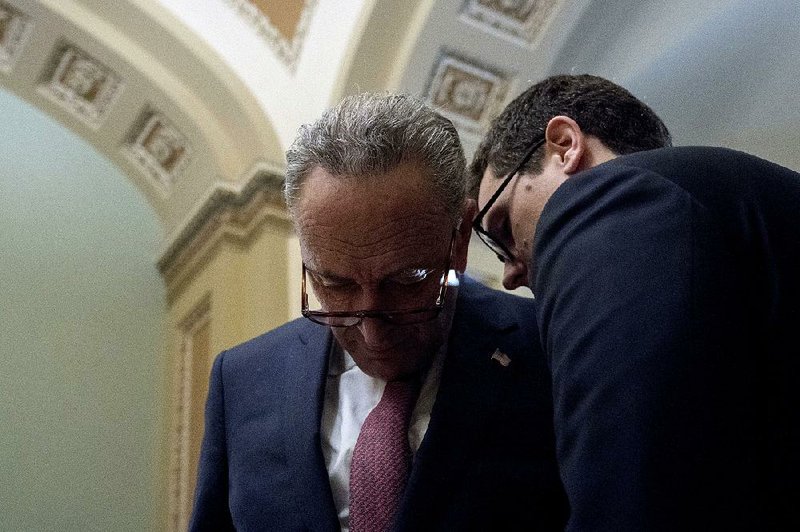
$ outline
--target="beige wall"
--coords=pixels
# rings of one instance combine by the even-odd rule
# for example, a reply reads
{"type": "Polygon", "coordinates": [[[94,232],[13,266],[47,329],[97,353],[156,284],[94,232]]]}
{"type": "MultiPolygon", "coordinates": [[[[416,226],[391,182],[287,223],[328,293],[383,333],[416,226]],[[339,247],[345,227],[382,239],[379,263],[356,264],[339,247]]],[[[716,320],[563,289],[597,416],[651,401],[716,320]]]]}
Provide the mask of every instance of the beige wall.
{"type": "Polygon", "coordinates": [[[162,237],[155,215],[129,180],[81,139],[45,115],[5,91],[0,91],[0,113],[3,133],[0,142],[0,182],[0,444],[0,531],[108,530],[138,532],[157,529],[155,507],[162,414],[161,376],[165,369],[163,328],[165,311],[164,286],[152,261],[162,237]]]}
{"type": "Polygon", "coordinates": [[[210,214],[182,239],[180,248],[171,250],[171,258],[161,262],[167,288],[169,303],[167,313],[169,372],[165,379],[168,415],[165,422],[166,438],[162,492],[168,494],[158,511],[168,530],[185,530],[193,496],[198,456],[203,429],[203,413],[211,364],[219,352],[283,324],[292,314],[289,303],[290,293],[297,292],[297,279],[292,270],[300,267],[290,263],[290,250],[294,239],[277,191],[273,189],[212,206],[210,214]]]}

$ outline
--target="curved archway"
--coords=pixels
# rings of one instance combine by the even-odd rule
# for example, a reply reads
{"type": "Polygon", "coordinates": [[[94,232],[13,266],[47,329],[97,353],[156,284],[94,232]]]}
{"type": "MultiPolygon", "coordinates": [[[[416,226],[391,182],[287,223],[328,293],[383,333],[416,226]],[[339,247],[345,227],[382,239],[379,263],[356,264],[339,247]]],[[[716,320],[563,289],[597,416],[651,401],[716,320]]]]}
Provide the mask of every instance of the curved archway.
{"type": "Polygon", "coordinates": [[[151,260],[161,240],[161,227],[153,211],[135,187],[108,161],[73,133],[13,95],[0,90],[0,106],[5,134],[0,139],[0,159],[13,162],[0,168],[0,245],[4,249],[0,263],[0,304],[3,370],[0,379],[4,399],[0,414],[0,424],[5,428],[0,435],[0,467],[6,477],[0,491],[4,503],[0,518],[0,529],[51,529],[96,527],[112,530],[156,528],[152,500],[162,426],[163,320],[164,288],[151,260]]]}
{"type": "Polygon", "coordinates": [[[190,217],[194,209],[219,186],[243,184],[258,165],[282,166],[283,148],[275,131],[256,98],[202,37],[191,32],[177,17],[157,2],[95,2],[91,0],[35,0],[16,6],[5,2],[0,5],[5,20],[0,58],[0,87],[5,87],[74,131],[112,162],[142,191],[163,225],[165,235],[171,235],[190,217]]]}

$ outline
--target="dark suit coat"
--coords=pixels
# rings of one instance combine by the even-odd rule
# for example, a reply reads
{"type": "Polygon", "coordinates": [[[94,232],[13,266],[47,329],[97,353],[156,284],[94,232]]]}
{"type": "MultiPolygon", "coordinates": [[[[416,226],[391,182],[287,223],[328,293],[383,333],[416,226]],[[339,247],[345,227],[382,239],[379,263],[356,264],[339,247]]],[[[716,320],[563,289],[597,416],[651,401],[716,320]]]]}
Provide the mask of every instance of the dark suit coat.
{"type": "Polygon", "coordinates": [[[542,342],[552,370],[558,458],[571,507],[570,530],[764,530],[783,529],[800,530],[799,402],[800,262],[800,174],[740,152],[711,148],[672,148],[627,155],[570,177],[553,195],[544,209],[534,238],[535,291],[542,342]]]}
{"type": "MultiPolygon", "coordinates": [[[[466,279],[461,283],[445,364],[427,432],[415,456],[405,496],[399,511],[398,530],[562,530],[566,520],[566,501],[555,464],[551,390],[536,331],[528,316],[535,311],[531,301],[494,291],[466,279]],[[497,347],[513,360],[507,368],[490,358],[497,347]]],[[[202,446],[191,530],[255,530],[288,531],[302,530],[331,531],[340,529],[320,444],[320,427],[331,338],[329,329],[306,320],[297,320],[219,355],[213,366],[206,412],[206,430],[202,446]]]]}

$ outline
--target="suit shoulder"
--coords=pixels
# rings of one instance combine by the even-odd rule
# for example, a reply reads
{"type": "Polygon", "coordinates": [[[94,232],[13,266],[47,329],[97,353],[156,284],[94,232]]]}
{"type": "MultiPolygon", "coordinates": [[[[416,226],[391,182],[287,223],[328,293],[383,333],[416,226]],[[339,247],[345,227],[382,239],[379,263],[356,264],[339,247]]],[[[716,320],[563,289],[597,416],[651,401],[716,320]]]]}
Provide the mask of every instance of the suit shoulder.
{"type": "Polygon", "coordinates": [[[512,317],[523,315],[533,318],[535,314],[536,303],[532,297],[525,297],[491,288],[468,276],[464,276],[463,283],[463,291],[465,304],[487,314],[489,313],[505,315],[512,317]]]}
{"type": "Polygon", "coordinates": [[[219,354],[218,359],[224,359],[226,369],[232,366],[249,366],[255,363],[262,364],[266,361],[280,357],[289,349],[300,343],[305,343],[310,335],[323,333],[327,328],[302,318],[298,318],[274,329],[226,350],[219,354]]]}
{"type": "Polygon", "coordinates": [[[533,298],[523,297],[493,289],[465,276],[459,294],[459,304],[456,311],[457,319],[478,330],[488,327],[493,330],[502,330],[510,328],[515,328],[528,337],[538,337],[536,313],[536,303],[533,298]]]}
{"type": "Polygon", "coordinates": [[[700,175],[706,178],[710,176],[718,176],[729,180],[733,178],[738,180],[756,177],[761,181],[767,176],[782,176],[800,180],[800,174],[778,164],[748,153],[728,148],[705,146],[682,146],[637,152],[621,156],[609,162],[607,168],[634,167],[649,171],[669,177],[682,174],[700,175]]]}

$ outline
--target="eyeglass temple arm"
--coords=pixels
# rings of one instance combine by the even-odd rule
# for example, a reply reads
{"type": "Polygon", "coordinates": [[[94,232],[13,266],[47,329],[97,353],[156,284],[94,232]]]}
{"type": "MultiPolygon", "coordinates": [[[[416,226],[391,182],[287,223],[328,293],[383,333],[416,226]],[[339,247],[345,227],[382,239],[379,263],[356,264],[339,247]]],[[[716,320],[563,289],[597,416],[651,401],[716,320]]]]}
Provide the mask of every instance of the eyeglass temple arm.
{"type": "Polygon", "coordinates": [[[487,206],[493,205],[510,182],[512,178],[524,168],[533,154],[544,142],[546,138],[543,138],[538,141],[533,143],[529,148],[520,162],[508,176],[487,202],[474,221],[473,224],[477,226],[485,215],[487,206]]]}
{"type": "Polygon", "coordinates": [[[308,309],[308,297],[306,287],[306,269],[305,264],[306,263],[302,262],[301,290],[301,309],[308,309]]]}

